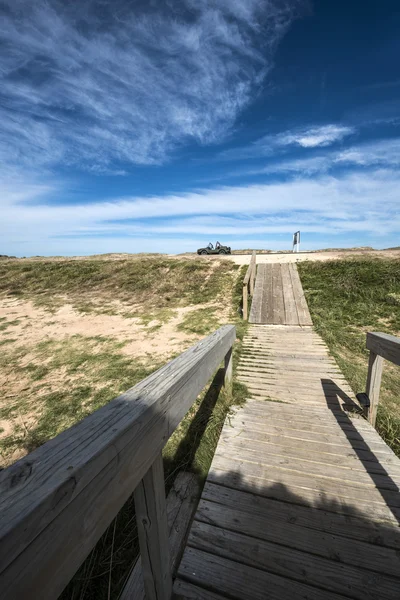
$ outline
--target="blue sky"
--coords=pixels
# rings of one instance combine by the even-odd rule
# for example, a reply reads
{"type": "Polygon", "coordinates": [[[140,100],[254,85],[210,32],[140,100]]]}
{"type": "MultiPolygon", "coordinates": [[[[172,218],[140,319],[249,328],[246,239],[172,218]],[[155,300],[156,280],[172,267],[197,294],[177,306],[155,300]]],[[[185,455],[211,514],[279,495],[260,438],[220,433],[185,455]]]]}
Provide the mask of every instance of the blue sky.
{"type": "Polygon", "coordinates": [[[0,7],[0,173],[1,236],[0,253],[19,255],[90,254],[108,252],[185,252],[217,239],[234,247],[289,249],[292,233],[300,228],[304,249],[369,245],[379,248],[400,245],[400,5],[395,0],[335,0],[163,0],[71,0],[1,0],[0,7]]]}

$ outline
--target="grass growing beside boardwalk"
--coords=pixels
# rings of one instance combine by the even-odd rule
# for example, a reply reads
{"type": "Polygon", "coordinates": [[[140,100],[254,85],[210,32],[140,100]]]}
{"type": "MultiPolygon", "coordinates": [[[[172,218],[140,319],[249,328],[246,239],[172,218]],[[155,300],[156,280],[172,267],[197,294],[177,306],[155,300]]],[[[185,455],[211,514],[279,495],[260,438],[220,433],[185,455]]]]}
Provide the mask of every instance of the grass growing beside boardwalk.
{"type": "Polygon", "coordinates": [[[130,387],[134,385],[161,366],[146,355],[133,361],[120,351],[124,344],[107,337],[85,337],[77,335],[62,341],[50,340],[42,342],[33,347],[25,346],[13,350],[3,347],[0,359],[0,367],[4,377],[15,378],[24,383],[22,389],[17,393],[1,399],[0,406],[0,422],[15,423],[9,434],[0,438],[0,453],[5,464],[15,451],[30,452],[47,441],[90,414],[130,387]]]}
{"type": "Polygon", "coordinates": [[[63,260],[54,262],[43,260],[29,262],[19,261],[0,262],[0,294],[19,298],[32,299],[36,304],[55,309],[65,302],[66,297],[76,307],[83,312],[93,311],[110,313],[114,301],[118,300],[124,303],[142,305],[144,313],[156,309],[171,308],[215,301],[225,297],[227,285],[230,285],[232,274],[239,268],[234,263],[227,261],[209,261],[201,259],[171,259],[163,257],[139,258],[125,260],[63,260]]]}
{"type": "MultiPolygon", "coordinates": [[[[305,262],[297,264],[315,328],[327,344],[355,393],[365,391],[369,351],[365,350],[366,331],[378,331],[400,336],[400,285],[400,260],[362,258],[350,260],[341,260],[325,262],[305,262]]],[[[379,433],[400,457],[400,369],[385,360],[377,422],[377,428],[379,433]]]]}

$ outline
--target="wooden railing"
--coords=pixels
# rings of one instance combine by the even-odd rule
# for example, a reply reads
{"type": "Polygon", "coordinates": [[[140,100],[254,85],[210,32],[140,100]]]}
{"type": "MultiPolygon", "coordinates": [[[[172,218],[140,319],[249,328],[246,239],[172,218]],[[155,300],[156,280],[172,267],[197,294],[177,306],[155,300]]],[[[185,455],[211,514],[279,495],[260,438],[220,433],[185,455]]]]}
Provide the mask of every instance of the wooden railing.
{"type": "Polygon", "coordinates": [[[382,333],[367,333],[366,346],[370,351],[367,380],[366,393],[357,396],[362,402],[365,395],[364,405],[366,415],[372,425],[375,426],[380,390],[383,365],[383,359],[388,360],[396,365],[400,366],[400,338],[390,335],[382,333]]]}
{"type": "Polygon", "coordinates": [[[232,347],[236,336],[235,327],[226,325],[81,422],[53,439],[0,474],[0,587],[2,600],[53,599],[57,598],[95,544],[133,492],[135,501],[145,591],[148,599],[169,600],[172,587],[165,502],[162,449],[173,432],[221,363],[225,360],[225,384],[230,386],[232,375],[232,347]]]}
{"type": "Polygon", "coordinates": [[[254,291],[254,287],[256,275],[256,253],[254,250],[251,257],[250,263],[243,281],[243,319],[248,321],[248,295],[252,296],[254,291]]]}

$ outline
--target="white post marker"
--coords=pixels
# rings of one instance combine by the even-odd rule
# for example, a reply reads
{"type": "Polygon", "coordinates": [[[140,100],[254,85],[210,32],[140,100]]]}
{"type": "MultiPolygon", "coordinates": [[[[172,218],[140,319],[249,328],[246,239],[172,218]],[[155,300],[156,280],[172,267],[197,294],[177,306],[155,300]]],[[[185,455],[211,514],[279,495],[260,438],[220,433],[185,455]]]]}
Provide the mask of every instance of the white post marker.
{"type": "Polygon", "coordinates": [[[292,252],[300,252],[300,231],[298,231],[293,234],[293,245],[292,252]]]}

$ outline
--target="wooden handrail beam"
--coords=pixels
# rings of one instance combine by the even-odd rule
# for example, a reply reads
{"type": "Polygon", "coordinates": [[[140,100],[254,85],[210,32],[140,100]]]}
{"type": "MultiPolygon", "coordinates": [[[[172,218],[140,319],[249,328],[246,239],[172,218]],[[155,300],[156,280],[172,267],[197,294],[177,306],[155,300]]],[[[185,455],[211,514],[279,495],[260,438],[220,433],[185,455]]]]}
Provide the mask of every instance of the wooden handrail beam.
{"type": "Polygon", "coordinates": [[[365,412],[368,419],[373,426],[375,427],[383,367],[383,358],[399,366],[400,366],[400,338],[383,333],[367,332],[366,346],[370,351],[367,379],[366,392],[369,402],[365,412]]]}
{"type": "Polygon", "coordinates": [[[256,274],[256,253],[257,252],[253,251],[249,266],[246,272],[243,282],[243,319],[246,320],[248,319],[248,294],[252,295],[254,290],[254,286],[256,274]]]}
{"type": "Polygon", "coordinates": [[[0,475],[0,585],[3,600],[34,598],[45,600],[57,598],[112,520],[152,466],[170,436],[232,347],[236,336],[235,327],[228,325],[221,328],[108,404],[5,470],[0,475]]]}
{"type": "Polygon", "coordinates": [[[395,336],[383,333],[368,332],[366,346],[369,350],[400,367],[400,338],[395,336]]]}

